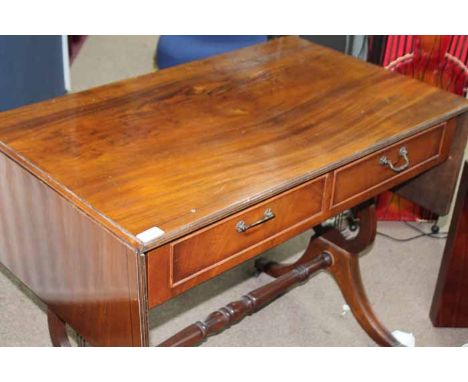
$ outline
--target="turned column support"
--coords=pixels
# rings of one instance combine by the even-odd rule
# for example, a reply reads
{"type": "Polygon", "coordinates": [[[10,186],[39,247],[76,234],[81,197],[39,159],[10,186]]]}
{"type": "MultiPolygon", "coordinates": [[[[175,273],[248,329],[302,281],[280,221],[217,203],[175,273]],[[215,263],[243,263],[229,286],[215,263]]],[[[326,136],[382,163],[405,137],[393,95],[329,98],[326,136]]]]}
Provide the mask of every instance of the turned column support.
{"type": "Polygon", "coordinates": [[[303,263],[270,283],[251,292],[244,296],[239,300],[231,303],[220,309],[212,313],[202,322],[197,322],[187,327],[157,346],[171,347],[178,346],[195,346],[200,344],[209,336],[218,333],[236,323],[237,323],[247,316],[257,311],[296,285],[306,280],[312,275],[318,271],[331,265],[331,259],[328,253],[317,254],[314,260],[303,263]]]}

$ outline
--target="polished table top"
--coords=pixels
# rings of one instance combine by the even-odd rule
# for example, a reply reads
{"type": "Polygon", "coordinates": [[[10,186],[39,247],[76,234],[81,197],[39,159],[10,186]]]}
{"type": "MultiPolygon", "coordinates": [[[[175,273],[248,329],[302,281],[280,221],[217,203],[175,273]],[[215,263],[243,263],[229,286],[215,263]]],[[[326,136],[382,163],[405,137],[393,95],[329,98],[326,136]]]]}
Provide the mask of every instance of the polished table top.
{"type": "Polygon", "coordinates": [[[0,149],[133,246],[149,249],[184,235],[310,179],[467,110],[468,104],[461,98],[433,87],[294,37],[288,37],[231,53],[139,77],[0,114],[0,149]],[[165,233],[144,244],[135,235],[156,226],[165,233]]]}

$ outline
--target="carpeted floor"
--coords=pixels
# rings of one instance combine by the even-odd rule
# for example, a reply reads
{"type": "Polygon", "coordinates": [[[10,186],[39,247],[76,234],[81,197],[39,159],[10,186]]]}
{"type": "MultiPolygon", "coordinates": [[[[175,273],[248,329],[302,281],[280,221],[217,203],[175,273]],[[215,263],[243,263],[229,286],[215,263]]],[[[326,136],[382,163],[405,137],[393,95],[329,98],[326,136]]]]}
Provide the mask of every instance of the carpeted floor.
{"type": "MultiPolygon", "coordinates": [[[[425,237],[405,243],[395,242],[378,235],[375,245],[361,257],[362,275],[371,301],[377,314],[389,329],[411,332],[416,336],[416,346],[460,346],[468,342],[468,329],[445,329],[433,328],[428,317],[432,296],[445,241],[425,237]]],[[[375,346],[358,325],[350,312],[342,316],[343,299],[333,280],[327,275],[322,273],[266,307],[261,311],[221,334],[209,339],[203,346],[375,346]]],[[[156,344],[183,327],[206,317],[206,315],[269,281],[266,275],[254,276],[252,260],[186,293],[152,311],[150,317],[151,330],[150,335],[152,344],[156,344]]],[[[89,38],[72,67],[72,86],[75,91],[151,71],[153,67],[152,57],[157,40],[156,36],[99,36],[89,38]]],[[[44,306],[4,268],[0,266],[0,346],[50,346],[44,306]]],[[[265,256],[289,261],[305,248],[310,232],[301,235],[266,253],[265,256]]],[[[398,237],[412,237],[416,232],[402,223],[379,222],[379,231],[398,237]]],[[[429,231],[428,224],[420,226],[429,231]]],[[[443,229],[448,228],[445,221],[443,229]]]]}

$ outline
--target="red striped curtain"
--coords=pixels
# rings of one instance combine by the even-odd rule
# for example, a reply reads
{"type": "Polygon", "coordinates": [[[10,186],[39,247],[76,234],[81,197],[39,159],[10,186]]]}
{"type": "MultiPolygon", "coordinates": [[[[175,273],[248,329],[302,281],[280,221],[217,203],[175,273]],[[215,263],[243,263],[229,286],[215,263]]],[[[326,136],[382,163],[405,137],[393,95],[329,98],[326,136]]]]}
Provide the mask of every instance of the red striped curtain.
{"type": "MultiPolygon", "coordinates": [[[[440,36],[438,43],[426,49],[421,38],[417,36],[399,35],[390,35],[388,36],[371,36],[369,50],[373,56],[373,62],[379,63],[387,69],[425,81],[459,95],[467,97],[468,83],[468,35],[440,36]],[[376,52],[376,46],[371,46],[375,40],[379,42],[378,48],[381,52],[376,52]]],[[[390,192],[380,195],[377,205],[377,215],[380,220],[431,220],[436,218],[432,213],[390,192]]]]}

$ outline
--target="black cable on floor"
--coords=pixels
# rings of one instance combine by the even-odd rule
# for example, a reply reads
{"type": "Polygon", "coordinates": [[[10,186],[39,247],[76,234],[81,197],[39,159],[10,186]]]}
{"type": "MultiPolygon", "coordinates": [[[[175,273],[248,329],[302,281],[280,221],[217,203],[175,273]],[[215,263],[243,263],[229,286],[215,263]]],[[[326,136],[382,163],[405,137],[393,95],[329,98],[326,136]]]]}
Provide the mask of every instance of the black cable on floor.
{"type": "Polygon", "coordinates": [[[413,229],[419,232],[421,234],[406,238],[398,238],[388,234],[381,232],[377,231],[377,234],[381,236],[385,237],[391,240],[399,242],[406,242],[417,239],[423,237],[427,237],[435,239],[446,239],[447,237],[448,232],[443,232],[438,234],[434,234],[430,232],[426,232],[421,229],[418,227],[414,226],[408,222],[404,221],[404,223],[413,229]]]}
{"type": "MultiPolygon", "coordinates": [[[[407,221],[404,221],[405,224],[411,228],[421,233],[426,234],[427,234],[425,231],[418,227],[411,224],[407,221]]],[[[429,234],[433,236],[435,236],[435,238],[439,238],[437,236],[441,235],[445,235],[446,236],[440,238],[445,238],[448,234],[448,232],[440,232],[436,234],[435,234],[431,232],[429,234]]]]}

